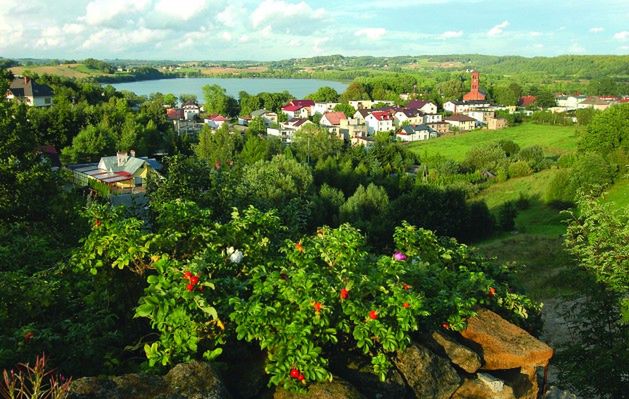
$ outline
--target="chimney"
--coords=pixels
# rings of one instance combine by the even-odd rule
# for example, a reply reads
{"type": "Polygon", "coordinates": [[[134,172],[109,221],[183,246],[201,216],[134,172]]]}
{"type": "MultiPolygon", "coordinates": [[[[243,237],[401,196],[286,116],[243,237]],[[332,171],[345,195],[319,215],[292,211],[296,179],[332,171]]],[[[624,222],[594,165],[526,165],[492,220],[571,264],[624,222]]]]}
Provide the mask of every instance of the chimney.
{"type": "Polygon", "coordinates": [[[28,84],[30,80],[30,78],[26,76],[23,77],[25,87],[27,84],[28,86],[28,84]]]}
{"type": "Polygon", "coordinates": [[[122,166],[125,164],[128,159],[128,155],[127,152],[117,152],[117,166],[121,167],[122,166]]]}
{"type": "Polygon", "coordinates": [[[133,157],[135,157],[135,150],[130,150],[129,153],[130,151],[130,156],[133,157]]]}

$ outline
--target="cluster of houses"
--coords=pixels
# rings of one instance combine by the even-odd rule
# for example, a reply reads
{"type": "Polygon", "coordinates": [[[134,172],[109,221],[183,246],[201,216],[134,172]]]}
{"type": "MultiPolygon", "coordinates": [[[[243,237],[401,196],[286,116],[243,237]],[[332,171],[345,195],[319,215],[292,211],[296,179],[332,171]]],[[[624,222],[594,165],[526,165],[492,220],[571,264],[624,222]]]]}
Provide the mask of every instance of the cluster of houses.
{"type": "Polygon", "coordinates": [[[552,112],[567,112],[582,109],[593,108],[593,109],[602,111],[617,103],[625,103],[629,102],[629,97],[603,96],[566,95],[557,95],[555,98],[556,106],[548,109],[552,112]]]}

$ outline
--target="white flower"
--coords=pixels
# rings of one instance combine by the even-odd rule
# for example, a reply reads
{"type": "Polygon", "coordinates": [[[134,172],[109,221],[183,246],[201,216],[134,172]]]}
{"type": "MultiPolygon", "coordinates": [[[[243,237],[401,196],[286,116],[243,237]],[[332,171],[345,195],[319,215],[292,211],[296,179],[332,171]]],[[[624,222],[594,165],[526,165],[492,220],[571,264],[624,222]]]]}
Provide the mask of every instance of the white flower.
{"type": "MultiPolygon", "coordinates": [[[[233,263],[239,264],[242,260],[243,259],[243,255],[242,251],[238,250],[233,250],[233,248],[229,247],[232,249],[229,259],[230,257],[230,261],[233,263]]],[[[229,250],[228,248],[228,252],[230,252],[229,250]]]]}

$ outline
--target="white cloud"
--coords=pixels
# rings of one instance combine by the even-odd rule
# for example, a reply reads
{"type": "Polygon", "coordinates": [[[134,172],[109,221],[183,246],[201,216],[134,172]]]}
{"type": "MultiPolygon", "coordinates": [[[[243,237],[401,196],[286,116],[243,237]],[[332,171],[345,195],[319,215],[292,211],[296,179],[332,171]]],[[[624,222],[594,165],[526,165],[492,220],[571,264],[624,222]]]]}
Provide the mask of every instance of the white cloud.
{"type": "Polygon", "coordinates": [[[366,37],[372,40],[376,40],[381,38],[385,35],[386,31],[386,29],[382,28],[362,28],[364,29],[355,30],[354,35],[360,37],[366,37]]]}
{"type": "Polygon", "coordinates": [[[140,11],[144,11],[149,4],[151,0],[138,0],[131,2],[124,0],[92,0],[86,7],[86,11],[85,15],[79,18],[91,25],[101,25],[119,16],[140,11]]]}
{"type": "Polygon", "coordinates": [[[501,23],[491,28],[487,33],[488,36],[493,37],[500,35],[503,31],[509,24],[509,22],[505,20],[501,23]]]}
{"type": "Polygon", "coordinates": [[[298,23],[303,23],[303,19],[321,19],[325,14],[325,10],[321,8],[315,10],[303,1],[298,3],[291,3],[280,0],[264,0],[253,12],[250,17],[253,27],[256,28],[265,23],[272,23],[276,21],[296,19],[298,23]]]}
{"type": "Polygon", "coordinates": [[[444,39],[448,39],[461,37],[463,35],[463,31],[446,31],[439,35],[439,38],[444,39]]]}
{"type": "Polygon", "coordinates": [[[232,4],[224,9],[218,13],[216,17],[218,21],[227,27],[233,28],[237,26],[239,21],[245,13],[246,11],[243,7],[239,7],[232,4]]]}
{"type": "Polygon", "coordinates": [[[194,17],[207,8],[208,4],[207,0],[159,0],[155,7],[155,11],[181,21],[187,21],[194,17]]]}
{"type": "Polygon", "coordinates": [[[245,35],[240,36],[239,41],[241,43],[245,43],[249,41],[250,41],[250,37],[249,36],[245,34],[245,35]]]}
{"type": "Polygon", "coordinates": [[[618,32],[613,35],[613,38],[620,41],[624,41],[629,39],[629,31],[620,31],[622,32],[618,32]]]}
{"type": "Polygon", "coordinates": [[[573,42],[569,48],[568,49],[568,53],[584,53],[586,50],[583,46],[576,42],[573,42]]]}
{"type": "Polygon", "coordinates": [[[605,28],[599,27],[593,27],[589,29],[589,32],[592,33],[599,33],[605,30],[603,29],[605,28]]]}
{"type": "Polygon", "coordinates": [[[226,41],[231,41],[232,39],[232,35],[228,32],[223,32],[221,36],[222,36],[222,38],[226,41]]]}
{"type": "Polygon", "coordinates": [[[534,37],[538,37],[542,35],[542,33],[541,32],[533,31],[531,32],[529,32],[529,36],[534,37]]]}
{"type": "Polygon", "coordinates": [[[62,29],[64,33],[68,34],[75,35],[82,33],[85,29],[85,26],[79,24],[73,23],[65,24],[64,24],[62,29]]]}
{"type": "Polygon", "coordinates": [[[119,30],[108,28],[99,30],[91,34],[83,43],[81,48],[86,49],[96,49],[104,45],[109,49],[115,52],[120,52],[138,45],[145,45],[151,43],[157,44],[159,40],[164,39],[169,33],[164,30],[158,30],[141,27],[137,29],[129,31],[119,30]]]}

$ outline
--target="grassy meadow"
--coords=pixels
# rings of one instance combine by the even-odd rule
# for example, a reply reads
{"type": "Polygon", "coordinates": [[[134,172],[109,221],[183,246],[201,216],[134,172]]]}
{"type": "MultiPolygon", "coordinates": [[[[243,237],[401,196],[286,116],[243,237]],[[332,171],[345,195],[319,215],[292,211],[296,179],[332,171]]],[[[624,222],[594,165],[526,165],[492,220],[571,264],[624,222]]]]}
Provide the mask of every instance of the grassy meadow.
{"type": "Polygon", "coordinates": [[[525,123],[517,126],[494,131],[486,130],[478,130],[439,138],[422,142],[415,142],[409,145],[410,149],[424,158],[439,155],[457,161],[463,161],[467,153],[472,147],[488,144],[502,140],[511,140],[518,144],[521,148],[534,145],[541,145],[548,156],[557,156],[576,151],[576,137],[575,128],[571,126],[561,126],[539,125],[531,123],[525,123]]]}

